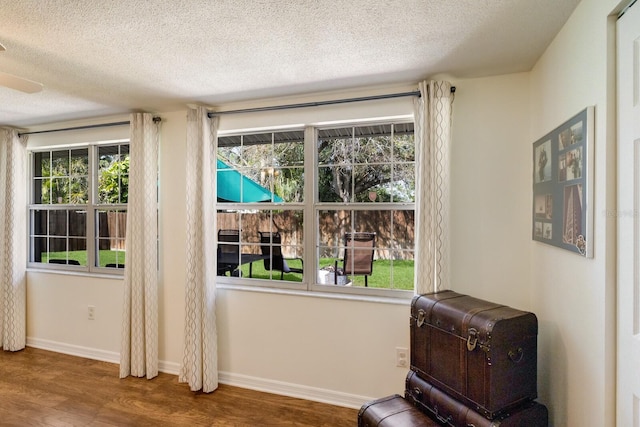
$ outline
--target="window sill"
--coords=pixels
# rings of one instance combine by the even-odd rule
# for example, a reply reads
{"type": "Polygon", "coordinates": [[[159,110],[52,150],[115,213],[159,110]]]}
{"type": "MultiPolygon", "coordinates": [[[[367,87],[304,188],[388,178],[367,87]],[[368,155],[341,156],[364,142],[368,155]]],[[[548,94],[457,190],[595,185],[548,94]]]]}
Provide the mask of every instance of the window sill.
{"type": "Polygon", "coordinates": [[[125,279],[123,274],[114,274],[98,272],[80,271],[63,270],[55,269],[51,269],[32,267],[28,267],[26,270],[27,273],[38,273],[63,275],[81,277],[91,277],[107,279],[121,280],[125,279]]]}
{"type": "Polygon", "coordinates": [[[336,291],[334,292],[315,290],[290,289],[260,286],[256,286],[237,284],[219,283],[215,286],[219,289],[238,291],[254,292],[306,297],[334,299],[365,302],[370,302],[386,304],[409,305],[414,293],[407,291],[396,297],[381,296],[377,295],[351,294],[336,291]]]}

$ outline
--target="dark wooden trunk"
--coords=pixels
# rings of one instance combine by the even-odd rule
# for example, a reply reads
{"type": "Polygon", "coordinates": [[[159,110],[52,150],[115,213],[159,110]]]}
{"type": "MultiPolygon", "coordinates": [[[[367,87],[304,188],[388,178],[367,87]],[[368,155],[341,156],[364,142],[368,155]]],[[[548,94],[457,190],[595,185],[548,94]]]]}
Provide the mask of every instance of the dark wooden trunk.
{"type": "Polygon", "coordinates": [[[491,420],[459,401],[451,397],[420,377],[411,370],[406,377],[405,392],[405,399],[411,402],[422,411],[438,420],[443,425],[454,427],[466,427],[470,426],[481,427],[548,427],[548,412],[545,406],[533,401],[529,401],[506,412],[497,418],[491,420]]]}
{"type": "Polygon", "coordinates": [[[537,398],[537,319],[534,314],[449,291],[443,291],[414,297],[411,306],[410,338],[411,342],[411,369],[424,379],[451,396],[492,420],[512,408],[537,398]]]}
{"type": "Polygon", "coordinates": [[[365,403],[361,408],[358,414],[358,427],[438,427],[438,424],[407,401],[401,396],[396,394],[365,403]]]}

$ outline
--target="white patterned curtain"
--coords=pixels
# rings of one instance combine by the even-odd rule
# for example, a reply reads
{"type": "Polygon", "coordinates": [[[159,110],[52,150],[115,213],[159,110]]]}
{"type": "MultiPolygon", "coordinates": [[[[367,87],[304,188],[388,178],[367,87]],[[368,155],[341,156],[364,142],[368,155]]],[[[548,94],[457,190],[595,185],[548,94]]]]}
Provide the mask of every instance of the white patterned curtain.
{"type": "Polygon", "coordinates": [[[450,139],[453,96],[450,83],[443,81],[426,81],[419,84],[421,97],[415,101],[415,128],[417,173],[416,196],[417,221],[416,228],[416,251],[415,258],[417,262],[415,278],[415,293],[421,294],[450,288],[450,272],[450,232],[449,228],[450,218],[450,139]]]}
{"type": "Polygon", "coordinates": [[[26,262],[27,216],[26,212],[27,202],[27,168],[26,137],[19,137],[17,131],[12,129],[0,128],[0,249],[0,327],[0,340],[3,350],[10,351],[16,351],[24,349],[26,344],[26,262]]]}
{"type": "Polygon", "coordinates": [[[157,200],[159,124],[155,122],[152,115],[147,113],[135,113],[131,115],[130,160],[130,167],[126,239],[126,264],[124,274],[124,295],[122,337],[122,347],[120,357],[120,377],[123,378],[129,375],[151,379],[158,375],[158,237],[157,233],[158,219],[158,204],[157,200]]]}
{"type": "Polygon", "coordinates": [[[216,225],[216,165],[218,116],[209,120],[206,108],[198,107],[194,109],[189,109],[187,115],[187,174],[186,179],[187,227],[187,253],[185,295],[185,336],[183,362],[178,381],[188,383],[192,391],[213,392],[218,386],[217,335],[215,306],[216,300],[215,278],[217,257],[215,248],[216,225]]]}

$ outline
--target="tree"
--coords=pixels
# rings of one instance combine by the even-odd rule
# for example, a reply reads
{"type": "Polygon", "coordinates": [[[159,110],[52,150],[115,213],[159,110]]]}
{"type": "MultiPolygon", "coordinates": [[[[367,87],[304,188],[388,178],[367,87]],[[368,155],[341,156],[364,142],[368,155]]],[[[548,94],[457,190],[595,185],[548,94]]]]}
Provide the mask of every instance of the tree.
{"type": "Polygon", "coordinates": [[[319,182],[319,199],[325,202],[370,202],[371,193],[375,193],[375,201],[406,201],[413,200],[415,188],[415,179],[413,161],[415,154],[412,135],[391,136],[390,135],[369,137],[321,139],[318,144],[319,162],[318,178],[319,182]]]}
{"type": "Polygon", "coordinates": [[[98,191],[99,202],[108,204],[127,203],[128,199],[129,167],[130,165],[129,155],[122,160],[115,160],[115,158],[110,156],[106,156],[100,159],[100,173],[98,191]]]}
{"type": "Polygon", "coordinates": [[[63,203],[80,204],[87,203],[88,199],[88,159],[86,150],[64,150],[66,151],[53,152],[50,158],[48,153],[39,153],[36,157],[36,164],[40,166],[39,175],[42,177],[40,194],[41,196],[41,203],[63,203]]]}

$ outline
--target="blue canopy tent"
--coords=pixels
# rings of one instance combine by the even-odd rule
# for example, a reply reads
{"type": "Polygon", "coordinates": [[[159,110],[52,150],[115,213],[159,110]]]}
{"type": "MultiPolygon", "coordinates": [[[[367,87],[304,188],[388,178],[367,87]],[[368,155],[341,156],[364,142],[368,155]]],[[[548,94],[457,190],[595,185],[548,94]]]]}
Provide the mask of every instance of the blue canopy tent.
{"type": "Polygon", "coordinates": [[[282,198],[245,176],[222,161],[217,159],[217,195],[218,201],[225,202],[242,202],[246,203],[263,202],[268,202],[273,200],[273,202],[283,202],[282,198]]]}

